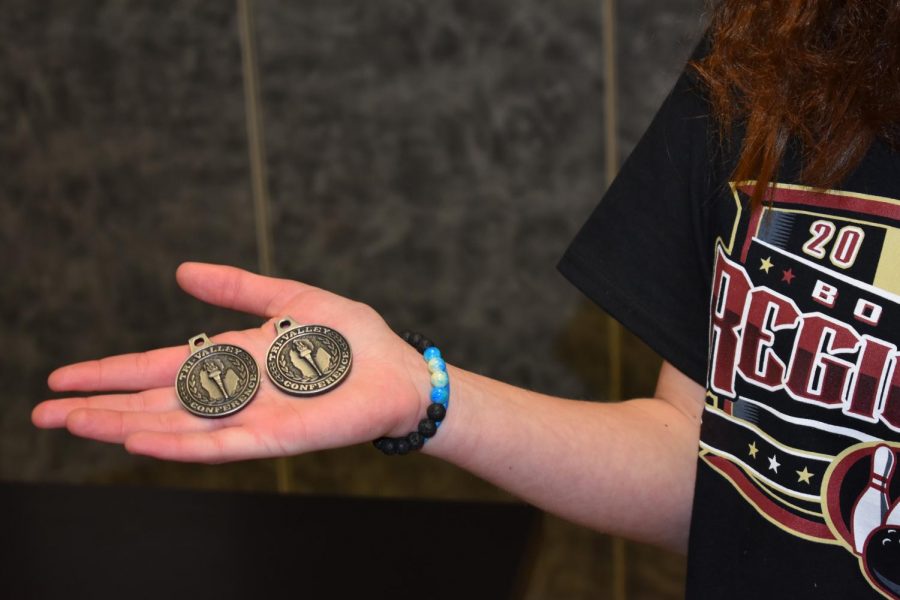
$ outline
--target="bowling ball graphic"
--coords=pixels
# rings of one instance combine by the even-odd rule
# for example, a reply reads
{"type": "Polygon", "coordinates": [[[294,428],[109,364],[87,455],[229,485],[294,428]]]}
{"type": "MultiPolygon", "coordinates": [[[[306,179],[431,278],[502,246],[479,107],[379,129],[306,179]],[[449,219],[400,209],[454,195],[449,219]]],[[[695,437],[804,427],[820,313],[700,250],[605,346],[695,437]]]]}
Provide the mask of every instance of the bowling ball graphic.
{"type": "Polygon", "coordinates": [[[863,564],[872,581],[896,597],[900,597],[900,527],[892,526],[883,526],[873,531],[866,542],[863,553],[863,564]]]}
{"type": "MultiPolygon", "coordinates": [[[[823,496],[822,500],[829,526],[836,539],[843,543],[847,549],[856,554],[853,530],[853,513],[858,501],[869,485],[874,453],[877,447],[884,444],[867,443],[853,446],[837,457],[826,474],[822,489],[823,496]]],[[[886,487],[889,500],[900,498],[900,476],[892,477],[886,487]]],[[[899,449],[891,444],[896,460],[899,449]]]]}

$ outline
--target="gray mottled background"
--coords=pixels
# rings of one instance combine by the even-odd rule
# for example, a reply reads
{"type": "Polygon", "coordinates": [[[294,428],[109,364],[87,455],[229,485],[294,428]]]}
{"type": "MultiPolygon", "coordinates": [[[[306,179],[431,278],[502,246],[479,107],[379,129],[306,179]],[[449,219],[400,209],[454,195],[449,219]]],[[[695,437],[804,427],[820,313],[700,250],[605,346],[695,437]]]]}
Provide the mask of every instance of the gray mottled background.
{"type": "MultiPolygon", "coordinates": [[[[633,146],[673,82],[703,25],[703,0],[621,2],[616,19],[619,123],[603,123],[604,78],[600,0],[439,0],[258,0],[255,12],[276,271],[370,303],[396,328],[415,327],[435,338],[457,365],[527,387],[564,396],[603,397],[605,321],[555,271],[555,261],[605,188],[603,134],[614,126],[623,155],[633,146]]],[[[0,414],[0,480],[114,482],[257,490],[274,490],[274,467],[270,461],[215,467],[170,465],[130,456],[121,449],[32,428],[28,414],[46,396],[45,376],[58,364],[186,341],[190,335],[256,324],[254,319],[202,305],[176,289],[172,272],[183,260],[217,261],[254,269],[257,264],[236,4],[209,0],[172,1],[2,0],[0,22],[0,334],[5,352],[0,368],[4,389],[0,414]]],[[[291,465],[296,492],[510,500],[503,492],[425,456],[392,462],[361,446],[298,458],[291,465]]],[[[529,598],[602,597],[608,583],[607,538],[549,519],[529,598]]],[[[630,598],[679,597],[681,562],[635,545],[630,549],[630,598]]],[[[655,360],[645,348],[626,337],[625,393],[647,393],[655,379],[655,360]]]]}

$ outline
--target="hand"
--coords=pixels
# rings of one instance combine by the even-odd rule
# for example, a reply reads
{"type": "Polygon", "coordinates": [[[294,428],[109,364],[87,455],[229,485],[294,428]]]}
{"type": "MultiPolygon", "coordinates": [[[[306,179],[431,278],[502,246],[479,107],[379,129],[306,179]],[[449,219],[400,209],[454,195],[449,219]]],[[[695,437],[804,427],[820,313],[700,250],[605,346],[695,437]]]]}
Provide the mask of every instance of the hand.
{"type": "Polygon", "coordinates": [[[178,369],[189,354],[187,342],[175,347],[110,357],[63,367],[51,373],[48,383],[53,391],[76,392],[124,391],[129,392],[50,400],[38,404],[31,415],[35,425],[44,428],[66,427],[72,434],[101,441],[124,444],[129,452],[173,460],[214,463],[254,458],[281,456],[369,441],[384,435],[402,435],[414,429],[427,402],[428,377],[420,356],[389,329],[381,317],[371,308],[320,289],[292,281],[264,277],[231,267],[185,262],[177,271],[177,281],[187,293],[212,304],[269,318],[261,327],[217,335],[211,341],[238,345],[254,356],[260,366],[260,387],[254,399],[238,413],[219,419],[200,418],[184,410],[175,393],[174,382],[178,369]],[[344,334],[353,352],[353,367],[341,385],[324,394],[312,397],[292,397],[278,390],[265,375],[265,355],[275,335],[275,319],[289,315],[298,323],[326,325],[344,334]]]}

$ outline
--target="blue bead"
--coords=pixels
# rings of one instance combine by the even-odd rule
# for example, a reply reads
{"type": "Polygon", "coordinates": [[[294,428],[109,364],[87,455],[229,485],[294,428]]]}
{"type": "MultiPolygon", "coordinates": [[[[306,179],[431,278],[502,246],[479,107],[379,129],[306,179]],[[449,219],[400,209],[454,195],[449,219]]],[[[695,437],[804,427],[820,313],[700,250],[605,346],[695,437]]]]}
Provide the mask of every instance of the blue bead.
{"type": "Polygon", "coordinates": [[[427,364],[429,371],[433,373],[439,371],[446,371],[446,364],[442,358],[436,357],[428,361],[427,364]]]}
{"type": "Polygon", "coordinates": [[[449,387],[436,387],[431,389],[430,398],[432,402],[438,402],[436,403],[446,404],[449,398],[449,387]]]}
{"type": "Polygon", "coordinates": [[[423,356],[426,362],[434,358],[440,358],[441,356],[440,350],[437,347],[431,346],[424,351],[423,356]]]}

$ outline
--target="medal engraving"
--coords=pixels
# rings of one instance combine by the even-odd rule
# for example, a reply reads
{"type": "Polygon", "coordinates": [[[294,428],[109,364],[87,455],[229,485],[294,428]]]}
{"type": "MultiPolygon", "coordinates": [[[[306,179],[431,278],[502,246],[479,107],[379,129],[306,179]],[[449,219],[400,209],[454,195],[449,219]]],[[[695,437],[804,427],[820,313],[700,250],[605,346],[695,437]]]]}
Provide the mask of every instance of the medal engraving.
{"type": "Polygon", "coordinates": [[[267,353],[266,366],[270,378],[275,385],[289,394],[302,396],[323,393],[340,384],[349,372],[352,361],[350,346],[346,339],[336,330],[320,325],[300,325],[287,316],[275,323],[278,337],[274,340],[267,353]]]}
{"type": "Polygon", "coordinates": [[[227,344],[212,344],[205,334],[200,334],[189,341],[192,353],[182,365],[176,377],[176,392],[184,408],[197,416],[214,418],[230,415],[244,408],[254,396],[259,386],[259,371],[256,363],[250,354],[241,348],[227,344]]]}

